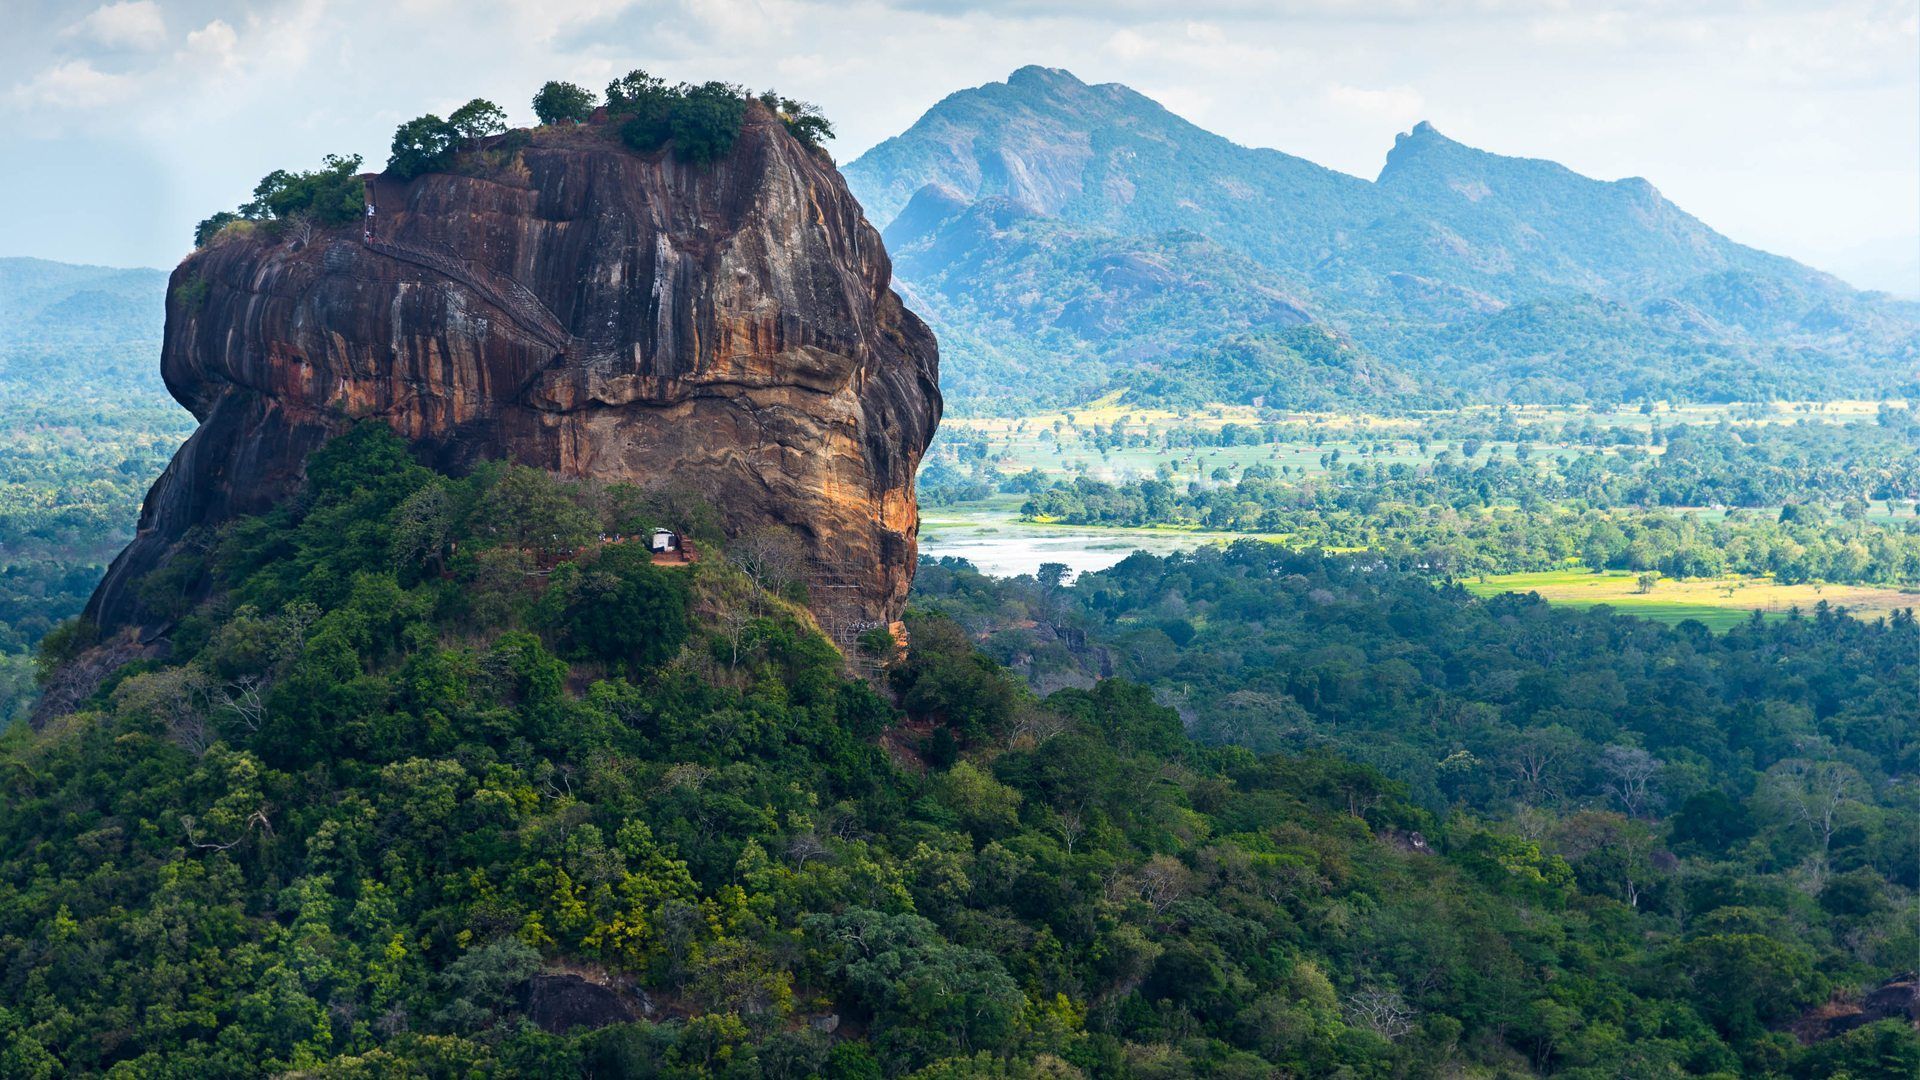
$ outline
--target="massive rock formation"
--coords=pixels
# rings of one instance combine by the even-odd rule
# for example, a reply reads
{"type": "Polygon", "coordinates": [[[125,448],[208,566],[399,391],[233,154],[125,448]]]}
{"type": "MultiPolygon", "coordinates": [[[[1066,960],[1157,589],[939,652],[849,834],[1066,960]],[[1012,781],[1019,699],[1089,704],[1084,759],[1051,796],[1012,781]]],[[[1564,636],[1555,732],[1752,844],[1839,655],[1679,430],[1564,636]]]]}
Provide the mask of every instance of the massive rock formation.
{"type": "Polygon", "coordinates": [[[941,415],[934,337],[890,289],[891,268],[880,239],[829,160],[798,141],[755,103],[730,154],[709,166],[624,149],[606,128],[542,129],[520,153],[495,152],[496,168],[371,181],[372,229],[231,238],[194,253],[173,273],[162,363],[168,389],[202,421],[147,497],[137,538],[113,566],[91,601],[88,615],[108,630],[151,623],[136,597],[139,579],[168,560],[194,527],[265,509],[298,486],[306,454],[360,418],[379,417],[443,468],[503,457],[570,476],[692,488],[712,501],[734,535],[777,524],[797,532],[810,558],[816,612],[837,638],[898,618],[916,559],[915,469],[941,415]]]}

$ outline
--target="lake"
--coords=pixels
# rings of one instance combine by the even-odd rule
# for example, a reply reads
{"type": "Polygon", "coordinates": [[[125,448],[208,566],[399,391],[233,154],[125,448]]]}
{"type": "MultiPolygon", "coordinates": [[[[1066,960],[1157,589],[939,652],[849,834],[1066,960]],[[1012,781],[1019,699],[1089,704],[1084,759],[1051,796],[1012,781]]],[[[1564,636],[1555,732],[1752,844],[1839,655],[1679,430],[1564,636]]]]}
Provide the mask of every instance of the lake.
{"type": "Polygon", "coordinates": [[[1081,527],[1019,522],[1017,500],[997,499],[984,504],[923,508],[919,553],[934,558],[950,556],[967,559],[982,572],[994,576],[1033,575],[1044,562],[1064,563],[1075,574],[1109,568],[1137,550],[1164,555],[1210,543],[1224,543],[1244,537],[1234,534],[1193,530],[1081,527]]]}

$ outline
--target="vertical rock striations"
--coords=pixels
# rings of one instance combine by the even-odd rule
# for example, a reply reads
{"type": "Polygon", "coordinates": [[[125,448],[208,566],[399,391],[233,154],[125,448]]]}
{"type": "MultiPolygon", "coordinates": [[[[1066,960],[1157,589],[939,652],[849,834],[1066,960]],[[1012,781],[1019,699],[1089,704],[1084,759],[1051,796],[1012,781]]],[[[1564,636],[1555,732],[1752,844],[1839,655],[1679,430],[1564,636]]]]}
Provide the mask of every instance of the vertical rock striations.
{"type": "Polygon", "coordinates": [[[169,559],[196,527],[265,509],[297,487],[306,454],[360,418],[379,417],[443,468],[503,457],[570,476],[692,488],[711,500],[735,534],[777,523],[799,534],[811,563],[816,613],[840,637],[899,617],[916,558],[915,470],[941,416],[935,339],[890,289],[891,267],[880,240],[831,163],[790,136],[775,117],[753,104],[731,153],[704,167],[622,148],[603,127],[543,129],[508,163],[483,175],[429,174],[407,183],[378,178],[368,185],[376,209],[371,240],[356,229],[294,238],[237,237],[194,253],[173,272],[162,366],[168,387],[202,422],[147,497],[137,538],[110,569],[88,612],[106,630],[152,623],[136,596],[139,579],[169,559]]]}

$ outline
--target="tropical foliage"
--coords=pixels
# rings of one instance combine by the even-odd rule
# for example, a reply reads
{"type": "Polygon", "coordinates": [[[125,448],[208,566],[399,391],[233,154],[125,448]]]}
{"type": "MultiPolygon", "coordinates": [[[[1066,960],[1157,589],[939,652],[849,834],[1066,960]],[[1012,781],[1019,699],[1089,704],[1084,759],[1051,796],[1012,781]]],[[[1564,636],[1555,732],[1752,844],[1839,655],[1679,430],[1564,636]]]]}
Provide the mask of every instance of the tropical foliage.
{"type": "MultiPolygon", "coordinates": [[[[1903,943],[1871,914],[1910,906],[1912,882],[1880,876],[1876,844],[1897,842],[1874,797],[1854,798],[1823,850],[1830,888],[1808,901],[1791,875],[1747,872],[1751,851],[1799,860],[1819,845],[1805,827],[1704,809],[1690,831],[1727,865],[1694,881],[1659,871],[1625,896],[1637,845],[1661,834],[1650,803],[1568,819],[1532,836],[1486,812],[1449,812],[1375,770],[1320,751],[1281,757],[1190,742],[1179,715],[1139,684],[1112,679],[1038,699],[940,615],[916,615],[909,658],[889,676],[906,714],[857,679],[796,608],[714,554],[689,568],[660,569],[590,537],[543,578],[525,514],[567,505],[585,526],[628,511],[641,496],[496,467],[456,480],[415,465],[383,427],[361,427],[315,456],[303,498],[225,533],[207,563],[219,589],[176,628],[172,655],[123,668],[78,713],[8,736],[0,818],[0,1046],[10,1076],[120,1072],[212,1076],[295,1070],[321,1075],[1011,1076],[1525,1074],[1603,1075],[1867,1072],[1914,1053],[1912,1032],[1886,1023],[1808,1051],[1772,1029],[1841,986],[1872,979],[1903,943]],[[650,631],[582,648],[605,614],[650,631]],[[562,985],[618,1015],[549,1004],[562,985]]],[[[1878,749],[1859,728],[1861,792],[1876,790],[1878,749]]],[[[1154,568],[1133,564],[1098,595],[1149,588],[1154,568]]],[[[1299,563],[1342,588],[1373,588],[1363,573],[1299,563]]],[[[1868,680],[1873,653],[1825,669],[1868,680]]],[[[995,587],[947,570],[979,599],[995,587]]],[[[932,600],[956,610],[937,572],[932,600]]],[[[1687,776],[1718,781],[1711,757],[1687,776]]]]}
{"type": "Polygon", "coordinates": [[[231,227],[263,223],[276,230],[337,226],[357,221],[365,208],[364,184],[357,173],[363,162],[359,155],[326,155],[319,170],[298,172],[276,169],[255,186],[252,199],[235,211],[222,211],[202,221],[195,229],[195,242],[198,247],[213,242],[231,227]]]}

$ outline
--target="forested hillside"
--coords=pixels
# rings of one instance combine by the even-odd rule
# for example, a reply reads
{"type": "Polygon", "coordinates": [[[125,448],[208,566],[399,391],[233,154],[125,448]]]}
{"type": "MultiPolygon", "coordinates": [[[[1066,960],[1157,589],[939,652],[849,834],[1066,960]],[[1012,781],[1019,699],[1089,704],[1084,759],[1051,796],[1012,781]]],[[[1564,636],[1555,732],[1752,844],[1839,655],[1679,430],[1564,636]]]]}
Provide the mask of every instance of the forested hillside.
{"type": "Polygon", "coordinates": [[[886,234],[897,280],[919,308],[941,322],[950,350],[967,359],[943,370],[946,391],[964,402],[1082,401],[1123,386],[1138,400],[1170,404],[1267,399],[1302,409],[1361,403],[1378,408],[1445,404],[1446,392],[1416,387],[1406,375],[1318,326],[1288,279],[1195,231],[1181,230],[1136,235],[1066,224],[1005,197],[989,197],[967,205],[938,187],[922,190],[886,234]],[[1023,340],[1019,350],[991,344],[1023,340]]]}
{"type": "MultiPolygon", "coordinates": [[[[1080,402],[1094,390],[1126,385],[1137,404],[1161,403],[1158,384],[1127,376],[1193,368],[1213,344],[1282,322],[1312,321],[1350,340],[1376,372],[1417,380],[1426,397],[1547,402],[1683,399],[1715,401],[1904,394],[1915,385],[1920,305],[1855,291],[1833,277],[1728,240],[1668,201],[1646,180],[1593,181],[1552,162],[1495,155],[1459,144],[1424,123],[1399,137],[1373,183],[1273,150],[1244,148],[1199,128],[1121,84],[1087,85],[1063,70],[1026,67],[1001,82],[955,93],[847,167],[848,180],[901,258],[896,272],[943,334],[960,330],[948,366],[959,407],[997,414],[1080,402]],[[1047,376],[1011,385],[1005,375],[1032,370],[1047,376]]],[[[1386,398],[1379,380],[1332,382],[1259,376],[1228,399],[1307,408],[1330,391],[1376,405],[1386,398]]]]}
{"type": "MultiPolygon", "coordinates": [[[[1160,559],[1141,554],[1063,586],[1057,566],[1036,578],[987,579],[958,561],[924,566],[917,585],[923,606],[968,626],[988,654],[1045,688],[1116,676],[1145,682],[1199,739],[1283,754],[1335,754],[1378,769],[1452,830],[1481,827],[1561,860],[1580,894],[1619,902],[1652,952],[1633,962],[1644,974],[1663,969],[1682,995],[1709,1017],[1729,1008],[1815,1038],[1831,1016],[1871,1019],[1848,1007],[1800,1015],[1807,1006],[1749,996],[1793,987],[1795,967],[1867,988],[1911,977],[1920,825],[1907,783],[1920,752],[1920,715],[1912,691],[1919,638],[1911,612],[1868,623],[1819,609],[1714,635],[1695,622],[1669,627],[1602,608],[1581,611],[1510,594],[1483,600],[1369,556],[1326,557],[1250,542],[1160,559]],[[1710,978],[1648,961],[1705,951],[1733,964],[1710,978]]],[[[1791,1070],[1757,1055],[1760,1042],[1744,1041],[1738,1075],[1765,1076],[1791,1070]]],[[[1561,999],[1587,1025],[1602,1011],[1597,1001],[1561,999]]],[[[1914,1064],[1893,1054],[1881,1060],[1888,1077],[1914,1064]]],[[[1662,1075],[1645,1060],[1621,1075],[1662,1075]]],[[[1890,997],[1904,1011],[1906,983],[1890,997]]]]}
{"type": "MultiPolygon", "coordinates": [[[[1651,1075],[1906,1076],[1920,1051],[1911,1028],[1854,1012],[1784,1030],[1834,992],[1875,985],[1911,955],[1912,856],[1888,770],[1911,767],[1912,622],[1873,627],[1822,618],[1725,640],[1513,602],[1488,607],[1359,565],[1243,550],[1219,560],[1133,561],[1071,589],[929,569],[921,613],[904,663],[878,638],[862,661],[898,694],[899,709],[845,669],[796,604],[800,587],[710,546],[699,563],[659,568],[638,547],[589,541],[670,514],[709,542],[698,508],[498,465],[457,480],[416,465],[382,425],[361,426],[314,457],[300,499],[223,532],[200,563],[213,595],[177,618],[169,654],[128,664],[74,713],[8,734],[0,823],[0,1071],[8,1075],[310,1075],[893,1076],[1651,1075]],[[1018,605],[1029,628],[1113,625],[1156,638],[1120,665],[1190,701],[1290,702],[1303,727],[1354,728],[1332,739],[1202,725],[1210,734],[1289,748],[1279,755],[1191,742],[1178,711],[1119,677],[1037,698],[970,639],[1018,605]],[[1385,754],[1364,734],[1388,717],[1418,717],[1422,735],[1385,754]],[[1841,786],[1831,814],[1802,817],[1830,777],[1841,786]],[[1752,707],[1724,701],[1736,683],[1756,688],[1752,707]],[[1362,752],[1411,783],[1337,756],[1362,752]]],[[[48,663],[86,644],[81,626],[56,636],[48,663]]],[[[1033,671],[1034,661],[1002,634],[989,648],[1033,671]]],[[[192,567],[146,585],[156,603],[192,567]]]]}

